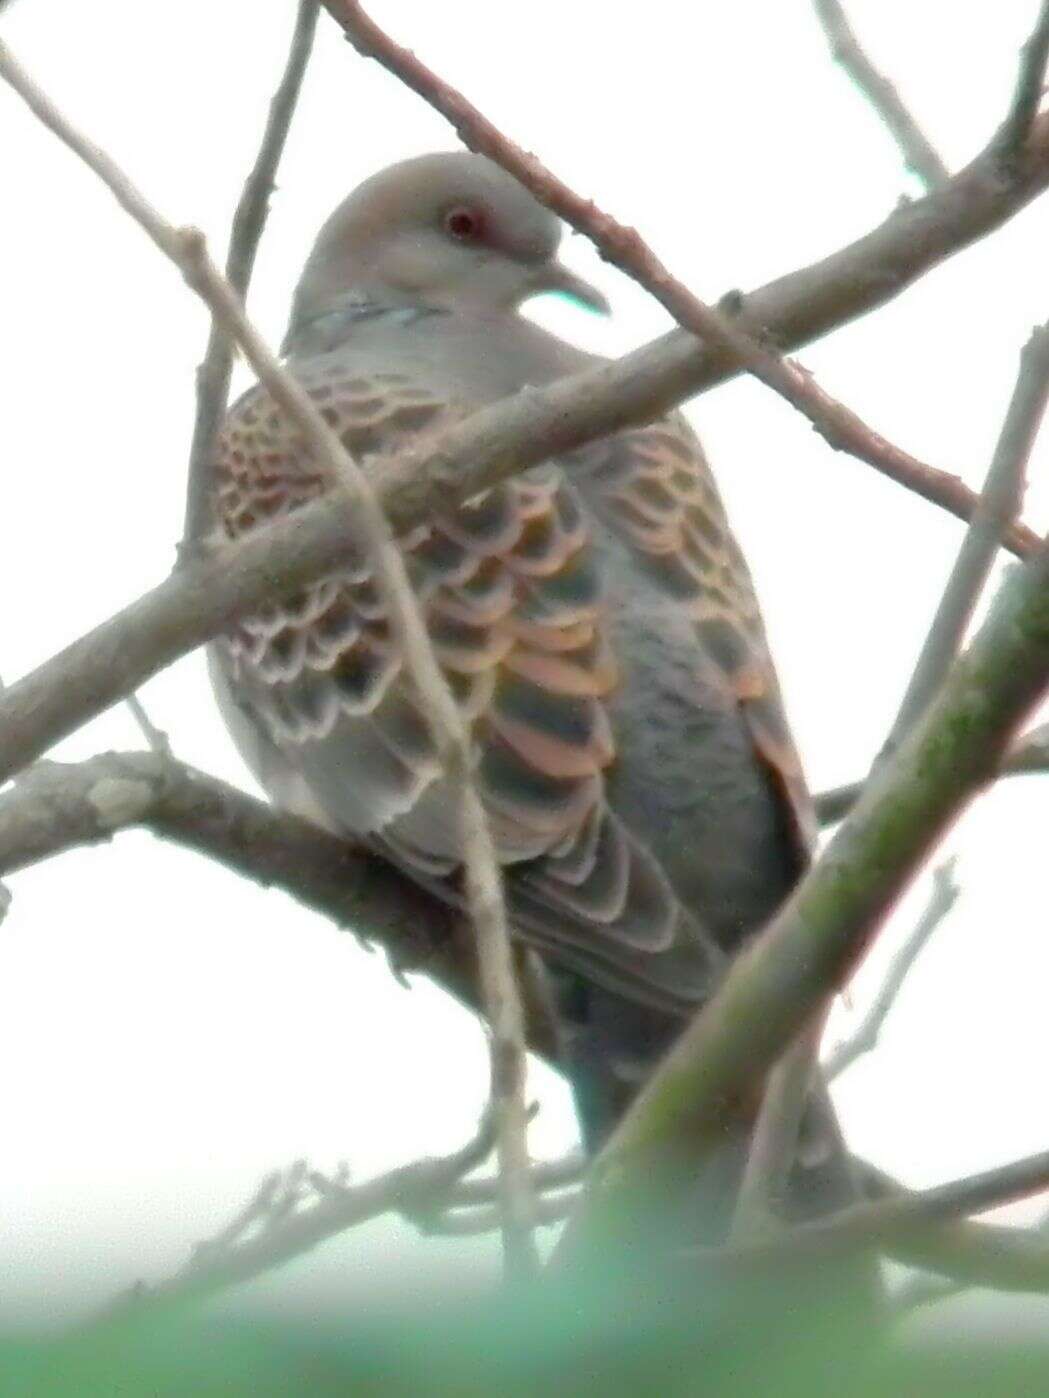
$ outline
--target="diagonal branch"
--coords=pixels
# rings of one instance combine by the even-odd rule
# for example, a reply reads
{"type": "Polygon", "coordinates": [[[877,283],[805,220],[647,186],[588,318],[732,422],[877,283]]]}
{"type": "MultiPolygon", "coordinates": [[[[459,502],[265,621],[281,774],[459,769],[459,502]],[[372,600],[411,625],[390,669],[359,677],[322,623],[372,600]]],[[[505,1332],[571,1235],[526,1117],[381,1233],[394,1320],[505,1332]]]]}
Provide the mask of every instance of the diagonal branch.
{"type": "MultiPolygon", "coordinates": [[[[0,694],[0,782],[35,759],[56,741],[110,706],[168,663],[196,647],[269,596],[279,596],[338,568],[346,549],[347,520],[340,501],[321,500],[181,571],[0,694]]],[[[722,382],[737,372],[730,358],[677,330],[616,361],[516,395],[470,416],[435,442],[403,456],[377,461],[370,472],[387,514],[398,532],[552,456],[567,452],[599,436],[653,420],[689,395],[722,382]]],[[[895,211],[882,225],[821,261],[789,274],[746,297],[737,323],[765,332],[783,346],[801,344],[887,302],[938,262],[1001,224],[1049,185],[1049,117],[1041,116],[1019,158],[1004,172],[991,150],[982,153],[938,192],[895,211]]],[[[956,478],[939,475],[908,484],[962,518],[968,518],[977,498],[956,478]]],[[[1008,547],[1025,557],[1038,545],[1032,530],[1012,530],[1008,547]]]]}
{"type": "Polygon", "coordinates": [[[1049,61],[1049,0],[1041,0],[1039,13],[1035,26],[1021,50],[1019,69],[1010,110],[996,138],[996,148],[1000,161],[1006,163],[1016,158],[1030,134],[1035,121],[1044,91],[1047,61],[1049,61]]]}
{"type": "Polygon", "coordinates": [[[360,53],[377,61],[447,119],[468,148],[489,157],[516,178],[536,198],[593,242],[603,258],[623,271],[658,300],[683,329],[767,385],[803,414],[833,449],[844,451],[921,494],[927,487],[957,495],[956,487],[949,487],[944,475],[901,450],[867,425],[856,413],[830,396],[804,367],[783,357],[770,346],[777,337],[759,320],[752,328],[704,303],[670,273],[635,228],[628,228],[562,182],[533,155],[511,141],[463,95],[426,66],[413,52],[399,45],[367,15],[358,0],[325,0],[325,6],[360,53]]]}
{"type": "MultiPolygon", "coordinates": [[[[880,761],[898,745],[938,692],[961,645],[1005,535],[1021,510],[1028,462],[1049,401],[1049,324],[1035,329],[1022,351],[1016,381],[981,493],[912,674],[891,731],[883,746],[880,761]]],[[[817,799],[817,812],[822,821],[833,820],[851,804],[860,786],[832,791],[817,799]]],[[[1016,752],[1005,763],[1024,762],[1016,752]]],[[[1029,763],[1014,770],[1035,770],[1029,763]]]]}
{"type": "MultiPolygon", "coordinates": [[[[241,300],[245,300],[268,211],[270,198],[311,51],[319,10],[318,0],[300,0],[285,69],[273,96],[256,159],[243,187],[233,220],[225,268],[227,279],[241,300]]],[[[190,452],[185,520],[180,555],[184,560],[208,530],[210,512],[208,478],[218,432],[227,405],[233,361],[233,345],[218,319],[213,318],[203,361],[197,369],[197,409],[190,452]]]]}
{"type": "Polygon", "coordinates": [[[849,76],[874,109],[892,136],[904,158],[906,167],[930,190],[943,185],[949,178],[949,171],[903,101],[893,83],[878,70],[860,44],[839,0],[814,0],[815,11],[829,43],[833,59],[849,76]]]}
{"type": "Polygon", "coordinates": [[[825,1016],[820,1014],[794,1041],[770,1071],[752,1134],[736,1200],[730,1237],[734,1243],[744,1244],[775,1228],[785,1199],[789,1177],[796,1160],[804,1114],[817,1070],[819,1047],[825,1016]]]}
{"type": "MultiPolygon", "coordinates": [[[[1049,773],[1049,723],[1033,729],[1021,738],[1002,761],[996,774],[998,778],[1049,773]]],[[[851,782],[822,792],[814,798],[817,817],[821,825],[835,824],[843,818],[856,802],[864,782],[851,782]]]]}
{"type": "MultiPolygon", "coordinates": [[[[883,1241],[884,1249],[894,1260],[950,1280],[937,1285],[931,1294],[924,1290],[918,1301],[911,1299],[907,1309],[952,1295],[964,1287],[984,1287],[1003,1291],[1049,1293],[1049,1239],[1045,1218],[1026,1228],[955,1218],[930,1226],[911,1228],[883,1241]]],[[[910,1194],[898,1181],[867,1162],[855,1162],[870,1194],[877,1199],[910,1194]]]]}
{"type": "Polygon", "coordinates": [[[433,650],[403,560],[375,490],[306,391],[279,362],[246,317],[237,293],[210,260],[200,231],[171,225],[152,207],[113,159],[76,130],[0,45],[0,73],[46,126],[104,182],[121,206],[179,270],[245,356],[274,401],[301,433],[317,468],[350,525],[362,532],[394,633],[402,638],[406,666],[419,692],[436,749],[460,795],[460,826],[466,900],[478,941],[478,960],[490,1035],[492,1099],[503,1189],[504,1250],[508,1268],[520,1272],[534,1271],[537,1263],[531,1238],[527,1140],[526,1066],[523,1011],[517,984],[498,861],[487,818],[473,781],[471,738],[433,650]]]}
{"type": "Polygon", "coordinates": [[[936,694],[962,642],[1001,545],[1002,538],[1020,512],[1025,491],[1027,465],[1049,401],[1049,323],[1033,331],[1021,354],[1016,382],[983,487],[886,744],[890,751],[936,694]]]}
{"type": "MultiPolygon", "coordinates": [[[[891,752],[936,694],[958,652],[1004,534],[1021,510],[1027,465],[1049,397],[1049,326],[1034,331],[1022,354],[1017,380],[986,481],[885,749],[891,752]]],[[[754,1131],[739,1191],[732,1236],[745,1241],[767,1227],[795,1156],[798,1132],[817,1057],[822,1018],[798,1037],[771,1073],[754,1131]]],[[[936,872],[931,904],[893,963],[883,988],[855,1035],[836,1049],[825,1067],[828,1082],[875,1045],[884,1022],[914,961],[958,896],[951,864],[936,872]]]]}
{"type": "MultiPolygon", "coordinates": [[[[1035,329],[1021,352],[1017,377],[984,485],[920,653],[884,750],[891,751],[935,695],[962,643],[997,554],[1022,505],[1027,467],[1049,400],[1049,323],[1035,329]]],[[[1003,763],[1002,774],[1027,773],[1044,769],[1046,754],[1045,732],[1040,729],[1023,740],[1003,763]]],[[[863,783],[851,783],[816,797],[817,815],[822,824],[834,823],[851,807],[863,783]]]]}
{"type": "Polygon", "coordinates": [[[777,1264],[791,1266],[817,1259],[824,1259],[864,1247],[907,1246],[908,1238],[921,1238],[922,1231],[1049,1189],[1049,1152],[1044,1152],[923,1191],[904,1191],[870,1202],[854,1205],[837,1213],[790,1230],[773,1239],[730,1250],[705,1249],[700,1255],[703,1260],[741,1270],[777,1264]]]}
{"type": "Polygon", "coordinates": [[[844,983],[904,887],[958,813],[993,774],[1014,731],[1043,696],[1049,681],[1049,550],[1045,549],[1006,583],[989,618],[924,716],[866,787],[853,811],[769,926],[732,964],[717,992],[690,1025],[637,1098],[593,1167],[584,1208],[572,1219],[562,1245],[569,1258],[616,1234],[629,1241],[648,1228],[653,1185],[680,1198],[686,1161],[698,1158],[719,1134],[726,1114],[746,1099],[781,1053],[812,1019],[828,994],[844,983]]]}
{"type": "MultiPolygon", "coordinates": [[[[409,973],[424,974],[473,1010],[483,1012],[475,940],[467,933],[460,911],[420,888],[386,861],[310,823],[178,762],[168,753],[103,753],[77,764],[37,763],[0,796],[0,878],[73,849],[109,840],[124,829],[146,828],[159,838],[202,855],[264,888],[277,887],[309,909],[384,950],[395,978],[403,982],[409,973]]],[[[561,1047],[545,989],[525,965],[521,970],[529,1048],[558,1067],[561,1047]]]]}
{"type": "MultiPolygon", "coordinates": [[[[361,1184],[347,1184],[345,1165],[332,1177],[310,1169],[304,1160],[266,1176],[252,1196],[214,1236],[195,1245],[185,1265],[164,1282],[151,1285],[140,1283],[116,1299],[97,1320],[108,1320],[121,1314],[140,1315],[143,1306],[201,1298],[269,1272],[354,1228],[384,1214],[398,1214],[427,1236],[456,1237],[498,1230],[501,1224],[498,1181],[462,1178],[484,1162],[493,1148],[492,1124],[485,1122],[475,1138],[450,1156],[411,1162],[361,1184]]],[[[563,1219],[577,1196],[571,1188],[580,1177],[585,1162],[577,1156],[533,1166],[530,1174],[537,1222],[554,1223],[563,1219]]]]}
{"type": "Polygon", "coordinates": [[[267,1177],[251,1200],[215,1238],[197,1245],[186,1264],[168,1280],[150,1287],[141,1283],[115,1301],[100,1320],[127,1312],[135,1314],[143,1304],[197,1299],[263,1274],[310,1250],[334,1236],[385,1213],[417,1211],[433,1205],[492,1152],[493,1126],[486,1120],[474,1140],[450,1156],[412,1162],[354,1187],[327,1183],[302,1207],[308,1172],[302,1162],[285,1175],[278,1172],[267,1177]]]}

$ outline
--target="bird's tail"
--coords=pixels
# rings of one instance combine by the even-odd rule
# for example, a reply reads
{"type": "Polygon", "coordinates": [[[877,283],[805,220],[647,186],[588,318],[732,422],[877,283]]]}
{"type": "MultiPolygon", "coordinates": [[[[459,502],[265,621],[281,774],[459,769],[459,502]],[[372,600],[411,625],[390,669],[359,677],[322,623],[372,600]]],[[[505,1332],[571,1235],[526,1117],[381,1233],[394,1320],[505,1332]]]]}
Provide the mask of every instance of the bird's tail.
{"type": "MultiPolygon", "coordinates": [[[[647,1006],[639,1005],[567,973],[554,973],[558,1007],[563,1027],[565,1070],[572,1088],[585,1147],[590,1154],[596,1154],[683,1026],[680,1020],[647,1006]]],[[[803,1124],[798,1161],[791,1175],[783,1208],[794,1222],[833,1212],[858,1200],[858,1183],[825,1085],[815,1084],[803,1124]]],[[[731,1221],[735,1196],[749,1150],[751,1121],[738,1120],[723,1138],[717,1159],[705,1173],[705,1193],[716,1196],[714,1230],[723,1233],[731,1221]]]]}

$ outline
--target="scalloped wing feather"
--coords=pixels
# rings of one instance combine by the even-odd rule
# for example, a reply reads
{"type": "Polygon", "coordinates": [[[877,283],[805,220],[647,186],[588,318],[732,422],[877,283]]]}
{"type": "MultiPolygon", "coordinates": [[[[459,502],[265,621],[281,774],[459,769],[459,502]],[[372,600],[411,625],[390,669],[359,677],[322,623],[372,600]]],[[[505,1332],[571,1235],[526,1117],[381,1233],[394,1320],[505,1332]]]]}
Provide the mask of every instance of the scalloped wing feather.
{"type": "MultiPolygon", "coordinates": [[[[400,541],[438,658],[476,741],[478,783],[507,879],[512,915],[523,934],[565,962],[634,997],[682,1012],[707,990],[721,956],[707,931],[683,910],[658,862],[628,830],[605,799],[605,776],[617,753],[606,704],[619,679],[602,616],[600,564],[570,471],[578,469],[587,505],[598,507],[637,558],[694,620],[698,641],[723,669],[756,747],[795,818],[799,851],[806,847],[808,798],[785,723],[752,587],[698,443],[678,417],[576,452],[568,475],[553,464],[534,469],[411,531],[400,541]]],[[[418,877],[455,897],[459,851],[454,793],[442,774],[421,707],[366,557],[350,552],[343,570],[239,622],[213,649],[239,722],[262,731],[274,757],[260,775],[277,801],[312,801],[329,825],[367,839],[418,877]]],[[[259,387],[234,406],[219,442],[216,497],[222,530],[234,538],[316,496],[322,484],[305,448],[259,387]]],[[[300,379],[356,459],[440,432],[468,410],[405,374],[348,372],[332,354],[298,366],[300,379]]]]}
{"type": "Polygon", "coordinates": [[[812,801],[786,720],[782,699],[750,573],[728,521],[701,444],[680,413],[659,422],[581,449],[571,460],[595,483],[603,517],[631,547],[640,563],[692,618],[703,651],[719,666],[737,702],[753,744],[767,770],[776,798],[784,803],[800,868],[810,859],[817,832],[812,801]]]}

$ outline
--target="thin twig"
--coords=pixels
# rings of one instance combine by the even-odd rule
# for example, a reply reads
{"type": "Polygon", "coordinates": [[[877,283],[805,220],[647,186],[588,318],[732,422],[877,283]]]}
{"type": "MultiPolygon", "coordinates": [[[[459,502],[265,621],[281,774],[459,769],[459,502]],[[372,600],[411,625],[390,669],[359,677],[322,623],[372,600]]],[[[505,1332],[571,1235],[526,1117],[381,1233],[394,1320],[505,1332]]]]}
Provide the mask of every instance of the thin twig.
{"type": "MultiPolygon", "coordinates": [[[[1049,1218],[1043,1215],[1033,1226],[1018,1227],[960,1218],[955,1218],[919,1228],[911,1228],[883,1241],[884,1252],[900,1263],[937,1274],[946,1280],[927,1287],[928,1277],[915,1278],[914,1287],[896,1295],[900,1310],[941,1300],[971,1286],[1011,1292],[1049,1292],[1049,1218]]],[[[854,1161],[866,1189],[876,1199],[908,1196],[913,1193],[890,1175],[864,1161],[854,1161]]]]}
{"type": "MultiPolygon", "coordinates": [[[[996,775],[998,779],[1012,776],[1037,775],[1049,772],[1049,723],[1033,729],[1021,738],[1003,760],[996,775]]],[[[863,787],[864,782],[851,782],[819,793],[814,798],[817,817],[821,825],[831,825],[841,820],[854,805],[863,787]]]]}
{"type": "MultiPolygon", "coordinates": [[[[243,187],[233,220],[225,267],[227,280],[244,302],[267,215],[278,168],[293,117],[313,43],[319,9],[318,0],[300,0],[284,72],[271,102],[257,157],[243,187]]],[[[210,471],[218,432],[227,405],[233,360],[233,346],[219,319],[212,319],[205,355],[197,371],[197,406],[189,460],[185,521],[179,557],[184,561],[191,556],[193,548],[206,534],[210,524],[210,471]]]]}
{"type": "MultiPolygon", "coordinates": [[[[532,1165],[531,1176],[534,1191],[538,1194],[558,1190],[579,1182],[588,1167],[588,1158],[581,1153],[572,1153],[556,1160],[532,1165]]],[[[498,1200],[498,1181],[490,1179],[471,1180],[459,1180],[447,1194],[444,1202],[448,1208],[465,1208],[493,1202],[498,1200]]]]}
{"type": "Polygon", "coordinates": [[[697,1255],[717,1266],[721,1262],[734,1269],[777,1264],[794,1265],[817,1258],[822,1259],[864,1247],[877,1247],[920,1234],[922,1229],[958,1219],[1049,1189],[1049,1152],[1044,1152],[926,1190],[900,1193],[871,1202],[854,1205],[831,1216],[796,1227],[767,1240],[736,1249],[702,1249],[697,1255]]]}
{"type": "Polygon", "coordinates": [[[828,1082],[835,1079],[858,1059],[876,1046],[885,1022],[910,971],[926,945],[953,907],[961,891],[955,877],[956,860],[952,858],[934,870],[932,888],[928,904],[911,933],[893,958],[878,994],[858,1027],[851,1036],[837,1045],[824,1062],[824,1073],[828,1082]]]}
{"type": "Polygon", "coordinates": [[[1034,330],[1021,353],[1016,381],[979,501],[971,518],[885,747],[891,750],[918,717],[938,690],[960,648],[1006,532],[1021,511],[1025,491],[1027,466],[1049,399],[1049,324],[1034,330]]]}
{"type": "MultiPolygon", "coordinates": [[[[1035,329],[1021,352],[1017,377],[984,485],[883,751],[891,752],[935,695],[960,647],[997,553],[1022,506],[1027,465],[1049,401],[1049,323],[1035,329]]],[[[1044,730],[1038,730],[1022,741],[1003,763],[1002,775],[1042,771],[1049,762],[1049,749],[1044,730]]],[[[822,824],[831,824],[848,812],[863,784],[851,783],[818,795],[815,799],[817,816],[822,824]]]]}
{"type": "Polygon", "coordinates": [[[171,754],[171,746],[169,737],[165,732],[154,725],[137,694],[129,694],[125,700],[126,706],[132,715],[148,746],[151,751],[162,756],[171,754]]]}
{"type": "Polygon", "coordinates": [[[269,1272],[346,1230],[386,1213],[415,1213],[445,1196],[462,1176],[482,1163],[492,1150],[494,1131],[487,1119],[474,1140],[450,1156],[417,1161],[394,1169],[367,1182],[350,1187],[327,1182],[319,1192],[312,1184],[305,1162],[297,1162],[289,1172],[267,1176],[249,1202],[215,1237],[195,1246],[186,1264],[168,1280],[151,1286],[139,1284],[108,1307],[101,1320],[128,1312],[135,1314],[144,1304],[198,1298],[269,1272]]]}
{"type": "MultiPolygon", "coordinates": [[[[422,1234],[429,1237],[462,1237],[495,1232],[499,1227],[499,1209],[490,1205],[483,1205],[467,1209],[402,1211],[404,1217],[422,1234]]],[[[534,1223],[547,1226],[562,1222],[569,1216],[581,1197],[581,1190],[569,1190],[559,1194],[537,1197],[534,1202],[534,1223]]]]}
{"type": "MultiPolygon", "coordinates": [[[[266,599],[313,581],[343,564],[352,526],[340,501],[322,499],[198,561],[81,638],[0,695],[0,782],[40,756],[47,748],[266,599]]],[[[370,472],[392,525],[399,533],[550,457],[563,455],[597,437],[652,421],[689,396],[725,381],[739,371],[729,357],[677,330],[613,362],[582,371],[539,389],[529,388],[472,415],[434,441],[373,463],[370,472]]],[[[886,221],[849,245],[746,296],[738,322],[788,345],[799,345],[887,302],[936,264],[1007,220],[1049,184],[1049,115],[1042,115],[1020,159],[1005,171],[988,148],[939,191],[895,211],[886,221]]],[[[956,477],[938,473],[905,481],[910,489],[966,520],[978,498],[956,477]]],[[[1037,551],[1038,537],[1027,527],[1011,530],[1007,546],[1023,558],[1037,551]]]]}
{"type": "Polygon", "coordinates": [[[859,42],[839,0],[814,0],[814,9],[830,45],[832,56],[866,98],[892,136],[904,159],[906,167],[930,190],[941,186],[950,178],[947,168],[905,104],[894,84],[877,69],[859,42]]]}
{"type": "Polygon", "coordinates": [[[1049,63],[1049,0],[1042,0],[1035,27],[1021,49],[1018,75],[1009,112],[996,138],[996,146],[999,158],[1004,164],[1015,158],[1022,148],[1029,135],[1038,112],[1044,91],[1047,61],[1049,63]]]}
{"type": "Polygon", "coordinates": [[[303,434],[319,471],[367,541],[377,580],[386,600],[391,627],[402,638],[406,662],[449,778],[460,788],[462,853],[468,906],[478,939],[480,973],[490,1034],[492,1093],[504,1195],[504,1244],[508,1268],[518,1273],[534,1271],[537,1263],[531,1239],[525,1084],[524,1016],[517,986],[497,854],[472,774],[472,744],[458,707],[437,661],[401,556],[376,492],[299,382],[282,366],[246,316],[237,293],[210,259],[200,230],[172,226],[150,204],[111,157],[79,133],[1,46],[0,71],[40,120],[102,180],[120,204],[174,264],[243,353],[277,405],[303,434]]]}
{"type": "Polygon", "coordinates": [[[784,358],[770,346],[772,335],[757,336],[740,322],[700,300],[666,268],[635,228],[626,227],[558,179],[539,159],[510,140],[463,95],[426,66],[413,52],[399,45],[366,14],[358,0],[325,0],[325,5],[360,53],[377,61],[448,120],[467,147],[492,159],[527,188],[536,198],[593,242],[603,258],[623,271],[658,300],[681,327],[725,355],[768,386],[801,412],[834,450],[843,450],[897,481],[919,490],[940,475],[880,435],[844,404],[831,397],[802,365],[784,358]]]}

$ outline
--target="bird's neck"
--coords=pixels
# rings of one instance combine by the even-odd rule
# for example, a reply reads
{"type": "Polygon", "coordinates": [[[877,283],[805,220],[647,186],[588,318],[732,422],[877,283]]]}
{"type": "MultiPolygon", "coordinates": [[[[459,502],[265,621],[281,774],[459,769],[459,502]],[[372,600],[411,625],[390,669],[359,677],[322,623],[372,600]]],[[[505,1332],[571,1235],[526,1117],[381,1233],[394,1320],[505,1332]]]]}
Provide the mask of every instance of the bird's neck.
{"type": "Polygon", "coordinates": [[[431,316],[451,313],[447,308],[429,304],[420,298],[388,287],[358,286],[311,304],[297,296],[282,348],[284,355],[322,353],[337,346],[361,323],[382,321],[392,325],[410,325],[431,316]]]}

